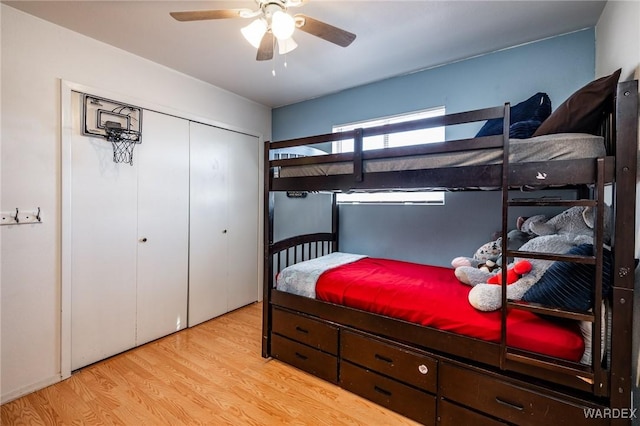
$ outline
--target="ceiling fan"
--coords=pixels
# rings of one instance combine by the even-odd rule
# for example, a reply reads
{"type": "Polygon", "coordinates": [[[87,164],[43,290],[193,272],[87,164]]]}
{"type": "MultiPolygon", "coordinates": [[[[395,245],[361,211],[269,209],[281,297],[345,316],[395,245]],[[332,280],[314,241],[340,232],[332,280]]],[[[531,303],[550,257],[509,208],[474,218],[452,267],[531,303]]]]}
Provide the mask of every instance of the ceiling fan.
{"type": "Polygon", "coordinates": [[[257,61],[269,60],[273,58],[275,44],[277,43],[280,54],[285,54],[295,49],[297,45],[292,36],[296,28],[342,47],[348,47],[356,37],[355,34],[307,16],[302,14],[290,15],[288,9],[304,5],[308,0],[255,0],[257,4],[257,10],[252,10],[247,8],[233,9],[189,11],[171,12],[170,15],[175,19],[182,22],[191,21],[238,18],[257,18],[247,26],[241,29],[242,34],[257,50],[257,61]]]}

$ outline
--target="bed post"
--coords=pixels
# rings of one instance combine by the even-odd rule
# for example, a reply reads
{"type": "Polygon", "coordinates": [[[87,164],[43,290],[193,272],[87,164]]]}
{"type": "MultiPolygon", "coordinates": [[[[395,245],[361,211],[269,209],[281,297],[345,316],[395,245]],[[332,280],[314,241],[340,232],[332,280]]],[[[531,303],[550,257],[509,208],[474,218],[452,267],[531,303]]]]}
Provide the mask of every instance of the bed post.
{"type": "Polygon", "coordinates": [[[272,322],[271,301],[273,273],[273,262],[271,252],[271,246],[273,242],[273,219],[274,197],[271,191],[271,180],[273,176],[272,170],[269,164],[270,156],[270,142],[266,141],[264,147],[264,177],[263,220],[264,224],[263,235],[263,303],[262,340],[262,357],[269,358],[271,351],[271,334],[272,322]]]}
{"type": "MultiPolygon", "coordinates": [[[[509,165],[509,147],[510,125],[510,103],[505,103],[503,115],[503,132],[502,151],[503,149],[501,184],[501,213],[502,217],[501,226],[501,231],[502,241],[501,252],[507,254],[508,247],[507,242],[509,207],[509,176],[510,172],[509,165]]],[[[505,369],[507,350],[507,316],[508,312],[507,301],[507,268],[502,268],[501,297],[501,344],[500,367],[505,369]]]]}
{"type": "MultiPolygon", "coordinates": [[[[632,347],[632,332],[634,277],[636,195],[636,188],[638,125],[638,81],[630,81],[618,84],[616,103],[616,158],[614,199],[615,231],[613,238],[614,250],[614,267],[612,271],[614,282],[612,296],[612,320],[616,327],[611,339],[611,371],[610,394],[611,408],[628,409],[632,407],[631,397],[632,381],[631,365],[632,347]]],[[[628,420],[620,419],[620,421],[613,420],[612,424],[627,424],[628,420]]]]}
{"type": "Polygon", "coordinates": [[[333,239],[332,243],[333,243],[332,251],[334,252],[339,250],[339,236],[338,232],[339,226],[339,214],[337,202],[337,197],[335,191],[332,195],[332,207],[331,211],[332,217],[332,229],[333,239]]]}
{"type": "Polygon", "coordinates": [[[363,182],[363,129],[359,128],[354,130],[354,139],[353,162],[353,170],[354,178],[355,182],[363,182]]]}

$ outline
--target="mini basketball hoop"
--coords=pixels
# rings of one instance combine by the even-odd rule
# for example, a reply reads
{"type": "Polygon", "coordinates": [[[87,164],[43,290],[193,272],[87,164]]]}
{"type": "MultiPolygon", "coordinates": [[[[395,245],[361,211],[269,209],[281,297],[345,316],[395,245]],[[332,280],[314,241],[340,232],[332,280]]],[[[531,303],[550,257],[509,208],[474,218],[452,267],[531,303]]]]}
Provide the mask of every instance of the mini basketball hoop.
{"type": "Polygon", "coordinates": [[[113,150],[113,159],[114,163],[127,163],[133,166],[133,149],[140,139],[140,132],[133,130],[125,129],[120,127],[120,123],[107,121],[105,124],[106,139],[112,144],[113,150]]]}
{"type": "Polygon", "coordinates": [[[127,163],[133,166],[133,151],[136,144],[142,143],[142,109],[138,107],[103,98],[85,94],[83,105],[83,117],[84,125],[81,132],[87,136],[102,137],[112,144],[113,152],[113,163],[127,163]]]}

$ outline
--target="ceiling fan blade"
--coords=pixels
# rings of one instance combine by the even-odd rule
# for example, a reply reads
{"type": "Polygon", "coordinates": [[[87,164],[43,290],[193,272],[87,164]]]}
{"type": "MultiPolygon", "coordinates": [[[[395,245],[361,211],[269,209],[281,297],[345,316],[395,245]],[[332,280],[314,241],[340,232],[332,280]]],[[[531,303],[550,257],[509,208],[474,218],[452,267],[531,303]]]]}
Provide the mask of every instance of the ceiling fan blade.
{"type": "Polygon", "coordinates": [[[294,17],[303,23],[298,28],[303,31],[338,45],[342,47],[346,47],[350,45],[356,37],[355,34],[307,16],[302,14],[298,14],[294,17]]]}
{"type": "Polygon", "coordinates": [[[170,15],[175,19],[182,22],[189,21],[236,18],[241,17],[241,12],[251,12],[251,9],[227,9],[225,10],[208,10],[192,11],[170,12],[170,15]]]}
{"type": "Polygon", "coordinates": [[[271,31],[267,31],[264,35],[261,41],[257,54],[256,60],[260,61],[269,60],[273,58],[274,50],[274,37],[271,31]]]}

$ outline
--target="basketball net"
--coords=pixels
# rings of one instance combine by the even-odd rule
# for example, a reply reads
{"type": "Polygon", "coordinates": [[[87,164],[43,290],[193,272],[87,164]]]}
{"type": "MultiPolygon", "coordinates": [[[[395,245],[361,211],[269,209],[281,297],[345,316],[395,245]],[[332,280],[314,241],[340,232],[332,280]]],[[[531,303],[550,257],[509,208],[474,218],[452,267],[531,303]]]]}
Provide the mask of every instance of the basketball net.
{"type": "Polygon", "coordinates": [[[116,128],[109,128],[107,131],[107,140],[112,143],[113,151],[113,159],[114,163],[127,163],[133,166],[133,151],[136,144],[139,139],[140,133],[135,131],[116,128]]]}

